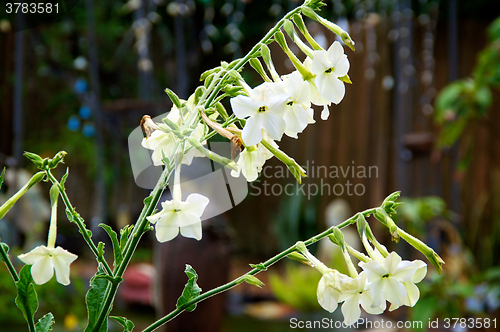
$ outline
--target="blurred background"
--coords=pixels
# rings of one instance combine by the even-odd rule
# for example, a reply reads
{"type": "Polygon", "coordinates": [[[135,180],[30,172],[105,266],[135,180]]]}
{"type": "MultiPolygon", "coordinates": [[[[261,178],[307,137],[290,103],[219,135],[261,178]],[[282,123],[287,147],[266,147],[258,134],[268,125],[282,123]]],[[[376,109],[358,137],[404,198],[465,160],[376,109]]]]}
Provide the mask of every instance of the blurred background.
{"type": "MultiPolygon", "coordinates": [[[[278,190],[294,183],[293,177],[277,173],[281,164],[272,158],[266,171],[249,189],[249,196],[240,204],[223,215],[205,222],[204,238],[201,242],[180,238],[159,246],[150,231],[144,238],[121,287],[114,314],[128,316],[140,330],[173,308],[186,280],[183,271],[185,262],[193,266],[200,276],[200,285],[205,291],[247,271],[249,263],[259,263],[291,245],[344,220],[359,211],[379,205],[388,194],[400,189],[404,202],[395,222],[433,247],[447,262],[440,276],[430,266],[428,277],[421,284],[421,299],[413,309],[402,308],[381,318],[395,320],[421,320],[425,331],[429,318],[498,318],[500,303],[500,96],[500,1],[491,0],[327,0],[321,15],[345,28],[356,43],[356,52],[344,48],[351,64],[349,74],[353,84],[346,87],[346,96],[338,106],[332,106],[329,121],[319,120],[319,110],[315,111],[316,124],[306,129],[297,140],[284,137],[279,146],[309,171],[303,189],[290,194],[278,190]]],[[[134,0],[80,1],[66,14],[32,28],[28,22],[11,22],[2,11],[0,24],[0,167],[7,167],[6,182],[0,191],[0,204],[26,182],[35,169],[21,154],[27,150],[49,158],[61,149],[69,152],[64,163],[71,169],[66,187],[73,204],[94,232],[94,241],[110,242],[96,225],[106,222],[117,230],[136,221],[148,192],[135,184],[129,160],[128,136],[146,113],[153,117],[169,111],[171,104],[163,89],[170,88],[185,99],[196,89],[201,72],[244,55],[286,12],[302,3],[289,0],[134,0]]],[[[183,314],[169,325],[169,331],[290,331],[289,318],[342,320],[339,310],[331,316],[320,308],[315,297],[319,273],[296,262],[281,262],[260,277],[267,285],[261,289],[247,284],[200,304],[195,312],[183,314]]],[[[87,322],[83,296],[96,266],[74,226],[66,222],[61,208],[57,244],[81,256],[72,266],[72,284],[66,288],[53,281],[37,289],[41,300],[39,314],[50,309],[56,315],[57,331],[83,330],[87,322]]],[[[47,183],[32,189],[0,223],[0,236],[15,256],[46,240],[49,215],[47,183]]],[[[8,272],[0,268],[0,325],[3,331],[17,331],[24,320],[12,301],[15,295],[8,272]]],[[[407,259],[425,259],[418,252],[403,244],[390,243],[389,233],[374,220],[369,220],[378,238],[407,259]]],[[[322,243],[310,247],[320,258],[341,270],[345,268],[333,245],[322,243]]],[[[306,19],[311,34],[326,48],[336,39],[333,33],[306,19]]],[[[277,44],[270,46],[277,71],[284,75],[294,69],[277,44]]],[[[242,74],[252,87],[262,82],[256,73],[247,67],[242,74]]],[[[355,234],[346,233],[346,238],[356,247],[355,234]]],[[[60,166],[56,173],[61,177],[65,170],[60,166]]]]}

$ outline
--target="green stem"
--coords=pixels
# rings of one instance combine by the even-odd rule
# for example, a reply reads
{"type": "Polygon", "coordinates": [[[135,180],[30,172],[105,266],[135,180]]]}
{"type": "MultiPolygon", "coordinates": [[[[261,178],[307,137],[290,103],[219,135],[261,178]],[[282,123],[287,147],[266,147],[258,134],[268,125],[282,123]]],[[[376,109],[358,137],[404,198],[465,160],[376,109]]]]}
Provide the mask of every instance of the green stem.
{"type": "MultiPolygon", "coordinates": [[[[275,25],[273,29],[268,32],[247,54],[244,58],[240,59],[238,63],[232,68],[237,71],[247,63],[259,50],[262,44],[267,44],[277,31],[279,31],[282,25],[290,18],[294,15],[301,12],[303,6],[299,6],[287,14],[275,25]]],[[[222,88],[225,81],[229,75],[228,73],[225,73],[221,80],[220,80],[218,84],[210,94],[205,104],[205,109],[209,109],[212,102],[222,88]]]]}
{"type": "MultiPolygon", "coordinates": [[[[296,250],[296,245],[293,246],[271,258],[265,262],[258,265],[266,268],[255,268],[238,278],[230,282],[206,292],[194,298],[155,322],[143,330],[143,332],[150,332],[173,319],[187,308],[208,298],[228,290],[240,284],[246,275],[255,275],[274,264],[296,250]]],[[[334,228],[330,228],[325,231],[309,239],[303,243],[308,246],[328,236],[334,232],[334,228]]],[[[356,214],[336,227],[340,229],[356,222],[358,214],[356,214]]],[[[374,212],[376,208],[372,208],[359,213],[368,216],[374,212]]]]}
{"type": "Polygon", "coordinates": [[[0,254],[11,275],[15,283],[19,281],[19,277],[8,255],[5,251],[2,245],[0,243],[0,254]]]}
{"type": "MultiPolygon", "coordinates": [[[[113,276],[117,279],[123,276],[123,274],[130,261],[135,250],[142,236],[145,232],[145,228],[150,225],[147,217],[153,213],[166,186],[166,183],[174,168],[173,161],[170,164],[166,166],[151,195],[152,197],[149,203],[145,205],[137,221],[136,226],[130,236],[124,251],[123,259],[119,266],[115,270],[113,276]]],[[[117,291],[119,283],[117,282],[108,287],[105,296],[105,303],[102,307],[96,322],[92,330],[94,332],[98,331],[107,316],[117,291]]]]}
{"type": "Polygon", "coordinates": [[[114,274],[106,261],[105,261],[104,257],[99,257],[98,253],[97,248],[91,238],[87,233],[87,230],[84,224],[83,218],[80,217],[72,205],[64,189],[57,180],[51,173],[48,169],[46,173],[48,177],[52,184],[57,185],[62,199],[66,207],[69,211],[73,217],[73,220],[77,225],[84,239],[87,243],[90,248],[97,259],[98,262],[102,263],[108,275],[112,276],[114,274]]]}

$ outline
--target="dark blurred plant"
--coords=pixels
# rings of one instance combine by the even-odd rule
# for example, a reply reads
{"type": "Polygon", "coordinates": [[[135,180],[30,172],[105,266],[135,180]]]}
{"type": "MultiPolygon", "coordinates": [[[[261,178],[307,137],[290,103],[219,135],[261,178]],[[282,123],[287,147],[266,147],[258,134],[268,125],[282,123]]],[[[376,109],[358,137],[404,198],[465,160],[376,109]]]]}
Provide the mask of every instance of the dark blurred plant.
{"type": "Polygon", "coordinates": [[[461,136],[468,135],[467,139],[462,140],[465,145],[464,150],[468,152],[467,155],[459,166],[464,169],[468,166],[474,142],[472,135],[475,131],[477,122],[486,117],[492,102],[492,89],[500,88],[500,18],[497,18],[490,26],[488,30],[488,44],[479,54],[478,61],[474,69],[472,77],[455,81],[444,88],[437,97],[436,106],[436,111],[434,117],[436,123],[441,126],[441,130],[438,141],[438,147],[451,147],[461,136]]]}

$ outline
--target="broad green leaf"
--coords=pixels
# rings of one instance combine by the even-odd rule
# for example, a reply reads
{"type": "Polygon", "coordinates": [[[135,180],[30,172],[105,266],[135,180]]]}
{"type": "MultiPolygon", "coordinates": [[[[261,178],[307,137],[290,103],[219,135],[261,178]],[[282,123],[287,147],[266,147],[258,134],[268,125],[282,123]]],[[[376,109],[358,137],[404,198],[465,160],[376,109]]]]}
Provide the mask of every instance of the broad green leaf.
{"type": "MultiPolygon", "coordinates": [[[[85,300],[87,308],[88,314],[88,324],[84,332],[91,332],[93,329],[97,319],[100,311],[104,304],[105,300],[105,296],[108,283],[106,279],[100,277],[106,274],[103,267],[100,263],[96,274],[90,281],[90,288],[86,295],[85,300]]],[[[105,319],[98,331],[101,332],[107,332],[107,319],[105,319]]],[[[111,311],[111,305],[109,309],[111,311]]]]}
{"type": "Polygon", "coordinates": [[[135,326],[133,322],[124,317],[112,316],[108,317],[116,321],[125,328],[123,332],[132,332],[132,331],[135,326]]]}
{"type": "MultiPolygon", "coordinates": [[[[188,277],[188,281],[183,290],[182,294],[179,298],[175,307],[179,308],[200,294],[202,290],[196,283],[198,276],[196,272],[190,265],[186,264],[185,272],[188,277]]],[[[196,307],[196,303],[186,308],[187,311],[193,311],[196,307]]]]}
{"type": "Polygon", "coordinates": [[[52,331],[52,326],[55,322],[53,315],[49,312],[41,318],[38,321],[35,326],[35,332],[48,332],[52,331]]]}
{"type": "Polygon", "coordinates": [[[34,315],[38,308],[38,301],[36,292],[33,283],[33,279],[31,273],[31,265],[25,265],[21,270],[19,274],[19,280],[16,285],[18,291],[17,296],[15,300],[16,306],[20,309],[29,325],[30,326],[34,326],[34,315]]]}
{"type": "Polygon", "coordinates": [[[105,230],[108,234],[111,239],[113,248],[114,256],[114,265],[117,266],[120,264],[123,258],[119,243],[117,234],[109,225],[103,224],[102,223],[98,225],[105,230]]]}

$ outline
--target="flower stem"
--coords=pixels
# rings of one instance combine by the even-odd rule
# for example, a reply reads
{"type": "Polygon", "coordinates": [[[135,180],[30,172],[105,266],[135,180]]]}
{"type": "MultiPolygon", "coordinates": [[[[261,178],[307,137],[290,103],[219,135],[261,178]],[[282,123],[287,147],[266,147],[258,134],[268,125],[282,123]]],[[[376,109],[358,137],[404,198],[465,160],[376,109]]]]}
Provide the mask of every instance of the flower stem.
{"type": "MultiPolygon", "coordinates": [[[[296,245],[294,245],[289,248],[266,261],[266,262],[259,264],[259,268],[255,268],[230,282],[218,287],[199,295],[155,322],[143,330],[143,332],[149,332],[153,331],[162,325],[168,322],[177,316],[187,308],[208,298],[228,290],[240,284],[242,279],[247,275],[255,275],[269,267],[296,250],[296,245]]],[[[303,242],[306,247],[328,236],[334,232],[334,228],[333,227],[303,242]]],[[[356,222],[358,214],[356,214],[336,227],[340,229],[356,222]]],[[[375,208],[363,211],[359,213],[367,216],[375,212],[375,208]]]]}
{"type": "MultiPolygon", "coordinates": [[[[151,195],[150,194],[151,200],[147,203],[146,203],[137,221],[133,231],[129,238],[125,247],[122,261],[115,270],[113,274],[115,279],[120,279],[123,275],[142,236],[145,232],[147,226],[149,226],[148,216],[152,215],[165,188],[166,184],[174,169],[174,162],[172,161],[165,168],[151,195]]],[[[107,316],[116,294],[119,285],[118,281],[108,286],[105,296],[105,302],[100,311],[97,319],[92,331],[95,332],[99,331],[102,324],[107,316]]]]}
{"type": "MultiPolygon", "coordinates": [[[[290,18],[294,15],[301,12],[303,6],[299,6],[285,15],[258,43],[248,52],[244,58],[240,59],[236,65],[232,69],[237,71],[247,63],[259,50],[262,44],[267,44],[271,39],[276,32],[280,30],[281,26],[290,18]]],[[[204,106],[206,109],[210,108],[212,102],[222,88],[225,81],[229,74],[226,72],[222,78],[211,92],[204,106]]]]}
{"type": "Polygon", "coordinates": [[[83,218],[79,215],[71,204],[65,190],[51,173],[50,170],[46,170],[47,176],[52,183],[58,187],[60,195],[67,209],[73,217],[73,220],[77,225],[84,239],[99,262],[102,263],[108,275],[112,276],[113,272],[104,258],[99,256],[97,248],[89,235],[85,226],[83,218]]]}
{"type": "Polygon", "coordinates": [[[19,281],[19,277],[7,253],[2,245],[0,245],[0,254],[5,264],[11,275],[14,282],[18,282],[19,281]]]}

